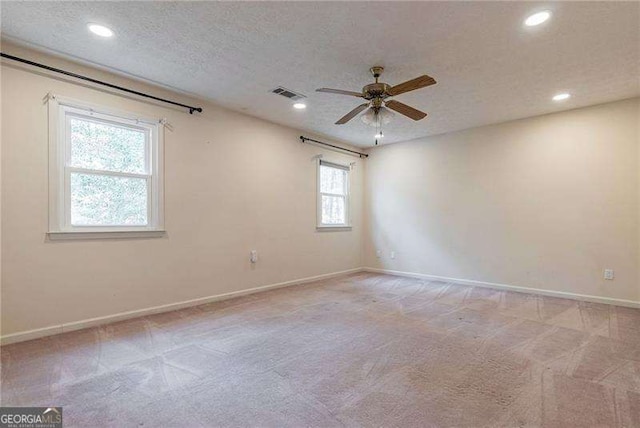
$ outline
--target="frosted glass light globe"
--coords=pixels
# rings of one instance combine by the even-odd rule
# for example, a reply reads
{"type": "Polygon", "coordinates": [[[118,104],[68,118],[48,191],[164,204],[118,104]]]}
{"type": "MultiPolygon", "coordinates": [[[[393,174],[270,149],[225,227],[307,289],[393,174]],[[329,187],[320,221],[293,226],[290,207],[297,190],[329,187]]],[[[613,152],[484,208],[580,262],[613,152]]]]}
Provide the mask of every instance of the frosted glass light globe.
{"type": "Polygon", "coordinates": [[[372,126],[378,126],[383,125],[389,123],[392,119],[394,115],[390,110],[385,107],[380,107],[377,113],[377,115],[375,110],[371,108],[367,110],[367,112],[361,116],[361,120],[366,124],[372,126]]]}

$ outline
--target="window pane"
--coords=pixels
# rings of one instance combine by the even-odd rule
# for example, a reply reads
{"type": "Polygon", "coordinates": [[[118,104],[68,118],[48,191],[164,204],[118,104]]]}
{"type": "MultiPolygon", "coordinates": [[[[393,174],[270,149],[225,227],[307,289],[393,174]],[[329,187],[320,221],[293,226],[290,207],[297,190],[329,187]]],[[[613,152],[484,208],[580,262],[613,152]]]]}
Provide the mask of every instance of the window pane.
{"type": "Polygon", "coordinates": [[[147,181],[141,178],[117,177],[102,175],[71,173],[71,224],[75,226],[104,226],[121,225],[134,226],[147,225],[148,221],[147,214],[147,181]]]}
{"type": "Polygon", "coordinates": [[[141,130],[121,127],[108,124],[89,121],[70,117],[71,166],[90,169],[135,173],[146,173],[145,152],[146,139],[145,132],[141,130]]]}
{"type": "Polygon", "coordinates": [[[345,199],[344,197],[322,195],[322,224],[346,224],[345,199]]]}
{"type": "Polygon", "coordinates": [[[320,187],[322,193],[331,193],[344,195],[346,193],[345,188],[347,171],[322,165],[320,167],[320,187]]]}

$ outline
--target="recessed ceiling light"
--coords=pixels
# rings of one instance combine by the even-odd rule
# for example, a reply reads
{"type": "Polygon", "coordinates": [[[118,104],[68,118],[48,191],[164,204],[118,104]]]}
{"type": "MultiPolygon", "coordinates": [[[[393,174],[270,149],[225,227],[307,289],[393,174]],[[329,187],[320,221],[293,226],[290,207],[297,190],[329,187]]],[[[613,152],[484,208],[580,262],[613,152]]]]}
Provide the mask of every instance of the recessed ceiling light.
{"type": "Polygon", "coordinates": [[[561,93],[556,95],[551,98],[555,101],[562,101],[567,99],[570,98],[571,95],[568,93],[561,93]]]}
{"type": "Polygon", "coordinates": [[[293,106],[295,109],[304,109],[306,108],[306,104],[302,103],[297,103],[293,104],[293,106]]]}
{"type": "Polygon", "coordinates": [[[549,11],[543,11],[532,14],[523,22],[527,26],[536,26],[541,24],[548,20],[551,16],[551,12],[549,11]]]}
{"type": "Polygon", "coordinates": [[[88,29],[93,33],[99,36],[107,38],[108,37],[112,37],[114,33],[113,32],[112,30],[104,26],[97,24],[88,24],[88,29]]]}

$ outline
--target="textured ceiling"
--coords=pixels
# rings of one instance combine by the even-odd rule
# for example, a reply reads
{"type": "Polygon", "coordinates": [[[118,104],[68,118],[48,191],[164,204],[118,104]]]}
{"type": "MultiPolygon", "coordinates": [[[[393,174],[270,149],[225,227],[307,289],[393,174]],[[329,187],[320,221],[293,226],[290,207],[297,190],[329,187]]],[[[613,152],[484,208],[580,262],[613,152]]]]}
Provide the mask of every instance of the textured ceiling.
{"type": "Polygon", "coordinates": [[[398,96],[398,100],[430,113],[419,123],[397,115],[384,130],[387,143],[620,99],[640,95],[640,2],[321,2],[1,2],[2,35],[9,39],[90,62],[204,97],[224,106],[279,123],[328,135],[357,145],[371,146],[374,132],[357,118],[342,127],[332,123],[360,103],[356,98],[313,92],[318,86],[355,90],[372,81],[368,68],[377,64],[387,68],[381,80],[393,85],[425,73],[437,78],[438,85],[398,96]],[[280,85],[308,95],[306,111],[292,110],[290,100],[268,93],[273,88],[280,85]],[[539,9],[552,9],[553,19],[538,27],[523,28],[522,20],[539,9]],[[100,39],[86,31],[87,22],[106,24],[116,32],[114,39],[100,39]],[[549,98],[559,91],[570,91],[574,97],[563,103],[554,103],[549,98]]]}

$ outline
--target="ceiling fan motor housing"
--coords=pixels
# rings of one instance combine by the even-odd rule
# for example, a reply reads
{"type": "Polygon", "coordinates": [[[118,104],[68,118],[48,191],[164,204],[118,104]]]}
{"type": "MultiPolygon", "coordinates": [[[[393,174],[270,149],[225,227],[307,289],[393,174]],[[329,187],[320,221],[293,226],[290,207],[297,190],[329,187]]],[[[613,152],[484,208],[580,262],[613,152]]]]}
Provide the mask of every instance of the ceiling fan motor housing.
{"type": "Polygon", "coordinates": [[[378,80],[380,76],[384,70],[384,68],[380,66],[375,66],[370,68],[371,73],[375,79],[375,83],[369,84],[363,87],[363,90],[362,90],[364,98],[369,100],[377,98],[383,99],[388,96],[387,92],[390,86],[384,83],[379,83],[378,80]]]}
{"type": "Polygon", "coordinates": [[[367,85],[363,87],[363,92],[364,98],[369,100],[376,98],[386,98],[388,95],[387,91],[391,88],[388,84],[384,83],[373,83],[367,85]]]}

